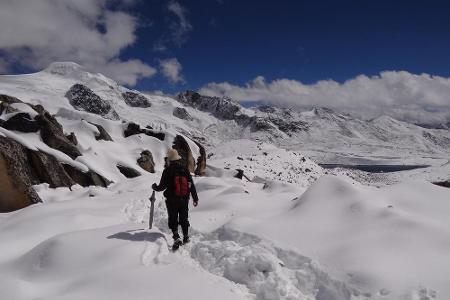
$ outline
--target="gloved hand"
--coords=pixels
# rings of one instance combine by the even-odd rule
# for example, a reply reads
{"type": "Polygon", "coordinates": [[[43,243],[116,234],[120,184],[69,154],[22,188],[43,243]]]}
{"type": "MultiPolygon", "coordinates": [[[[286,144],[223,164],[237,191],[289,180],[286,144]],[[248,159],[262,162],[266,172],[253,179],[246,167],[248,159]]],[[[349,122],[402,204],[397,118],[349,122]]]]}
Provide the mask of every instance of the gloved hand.
{"type": "Polygon", "coordinates": [[[198,206],[198,201],[193,201],[193,206],[196,207],[198,206]]]}
{"type": "Polygon", "coordinates": [[[152,184],[152,189],[155,190],[157,186],[157,184],[155,183],[152,184]]]}

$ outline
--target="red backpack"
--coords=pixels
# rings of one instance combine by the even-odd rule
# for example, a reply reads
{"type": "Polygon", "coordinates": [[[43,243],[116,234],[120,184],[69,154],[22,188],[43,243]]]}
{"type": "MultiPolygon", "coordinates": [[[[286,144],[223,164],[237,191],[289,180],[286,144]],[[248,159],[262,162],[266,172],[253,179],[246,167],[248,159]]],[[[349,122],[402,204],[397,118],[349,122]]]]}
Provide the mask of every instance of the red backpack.
{"type": "Polygon", "coordinates": [[[177,170],[174,177],[174,195],[178,197],[185,197],[189,195],[190,189],[190,185],[186,172],[187,171],[181,172],[181,170],[177,170]]]}

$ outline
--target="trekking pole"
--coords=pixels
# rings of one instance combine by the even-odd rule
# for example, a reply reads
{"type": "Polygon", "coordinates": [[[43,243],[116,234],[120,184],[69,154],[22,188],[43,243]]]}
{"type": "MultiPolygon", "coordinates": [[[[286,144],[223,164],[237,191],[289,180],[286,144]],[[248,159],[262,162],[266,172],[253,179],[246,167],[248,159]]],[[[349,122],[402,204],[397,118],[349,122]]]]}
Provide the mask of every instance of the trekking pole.
{"type": "Polygon", "coordinates": [[[149,229],[152,229],[153,218],[154,212],[154,203],[156,199],[155,196],[155,191],[153,191],[151,196],[149,200],[150,200],[151,204],[150,208],[149,223],[149,229]]]}

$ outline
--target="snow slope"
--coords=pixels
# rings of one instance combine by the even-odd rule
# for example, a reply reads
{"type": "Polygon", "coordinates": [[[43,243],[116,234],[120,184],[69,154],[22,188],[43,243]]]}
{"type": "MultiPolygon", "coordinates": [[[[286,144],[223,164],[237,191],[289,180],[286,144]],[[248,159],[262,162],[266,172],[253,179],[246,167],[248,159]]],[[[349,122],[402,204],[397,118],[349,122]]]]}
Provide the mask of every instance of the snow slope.
{"type": "MultiPolygon", "coordinates": [[[[75,160],[47,147],[36,134],[24,134],[1,129],[0,135],[8,136],[33,149],[38,148],[68,163],[92,169],[114,182],[109,188],[79,187],[51,189],[44,184],[35,187],[44,202],[15,212],[0,215],[0,299],[179,299],[316,299],[320,300],[363,299],[450,299],[449,281],[450,225],[446,215],[450,208],[449,190],[426,183],[423,174],[432,170],[445,178],[449,168],[436,167],[407,173],[416,181],[406,181],[404,176],[395,177],[400,184],[378,187],[362,185],[339,171],[330,176],[302,152],[337,158],[382,160],[396,156],[401,161],[432,158],[442,164],[449,154],[439,148],[430,150],[427,142],[423,143],[423,132],[411,125],[384,118],[373,120],[371,125],[326,111],[314,110],[299,114],[315,128],[293,136],[289,144],[269,133],[255,133],[231,120],[225,120],[184,105],[169,97],[147,95],[151,108],[128,107],[121,95],[127,89],[99,74],[86,73],[81,66],[70,63],[56,63],[36,74],[0,77],[0,92],[34,104],[41,104],[54,115],[68,133],[75,132],[82,155],[75,160]],[[171,242],[162,194],[157,195],[154,230],[147,230],[150,185],[160,178],[165,153],[178,133],[200,140],[211,156],[208,161],[207,176],[194,178],[200,198],[199,206],[191,209],[193,242],[176,253],[167,251],[171,242]],[[65,95],[66,91],[75,83],[82,83],[111,104],[122,120],[148,125],[167,134],[165,141],[144,135],[123,137],[124,123],[73,109],[65,95]],[[139,152],[150,149],[156,164],[156,174],[145,173],[136,163],[139,152]],[[127,179],[116,169],[116,163],[132,167],[144,174],[134,179],[127,179]],[[103,125],[115,142],[95,140],[97,129],[88,122],[103,125]],[[379,129],[383,137],[390,137],[377,149],[378,139],[367,139],[367,126],[379,129]],[[175,107],[184,107],[194,119],[185,121],[172,115],[175,107]],[[342,130],[332,131],[338,123],[353,132],[342,138],[342,130]],[[237,169],[242,169],[250,181],[234,178],[237,169]],[[351,141],[360,143],[353,147],[351,141]],[[279,148],[280,144],[289,150],[279,148]]],[[[195,157],[199,148],[189,140],[195,157]]],[[[443,131],[430,132],[445,135],[443,131]]]]}

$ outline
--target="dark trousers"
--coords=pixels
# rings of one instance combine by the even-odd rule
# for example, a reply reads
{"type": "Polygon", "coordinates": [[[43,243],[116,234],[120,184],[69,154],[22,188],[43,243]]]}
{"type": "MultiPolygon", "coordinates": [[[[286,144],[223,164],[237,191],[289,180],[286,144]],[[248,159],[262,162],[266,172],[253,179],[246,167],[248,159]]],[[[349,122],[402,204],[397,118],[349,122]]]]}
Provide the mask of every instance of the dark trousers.
{"type": "Polygon", "coordinates": [[[166,201],[166,205],[168,213],[168,224],[169,228],[173,231],[175,239],[179,237],[178,232],[178,225],[180,225],[182,229],[184,237],[188,235],[188,229],[190,225],[188,219],[189,205],[188,207],[189,202],[189,198],[168,198],[166,201]]]}

